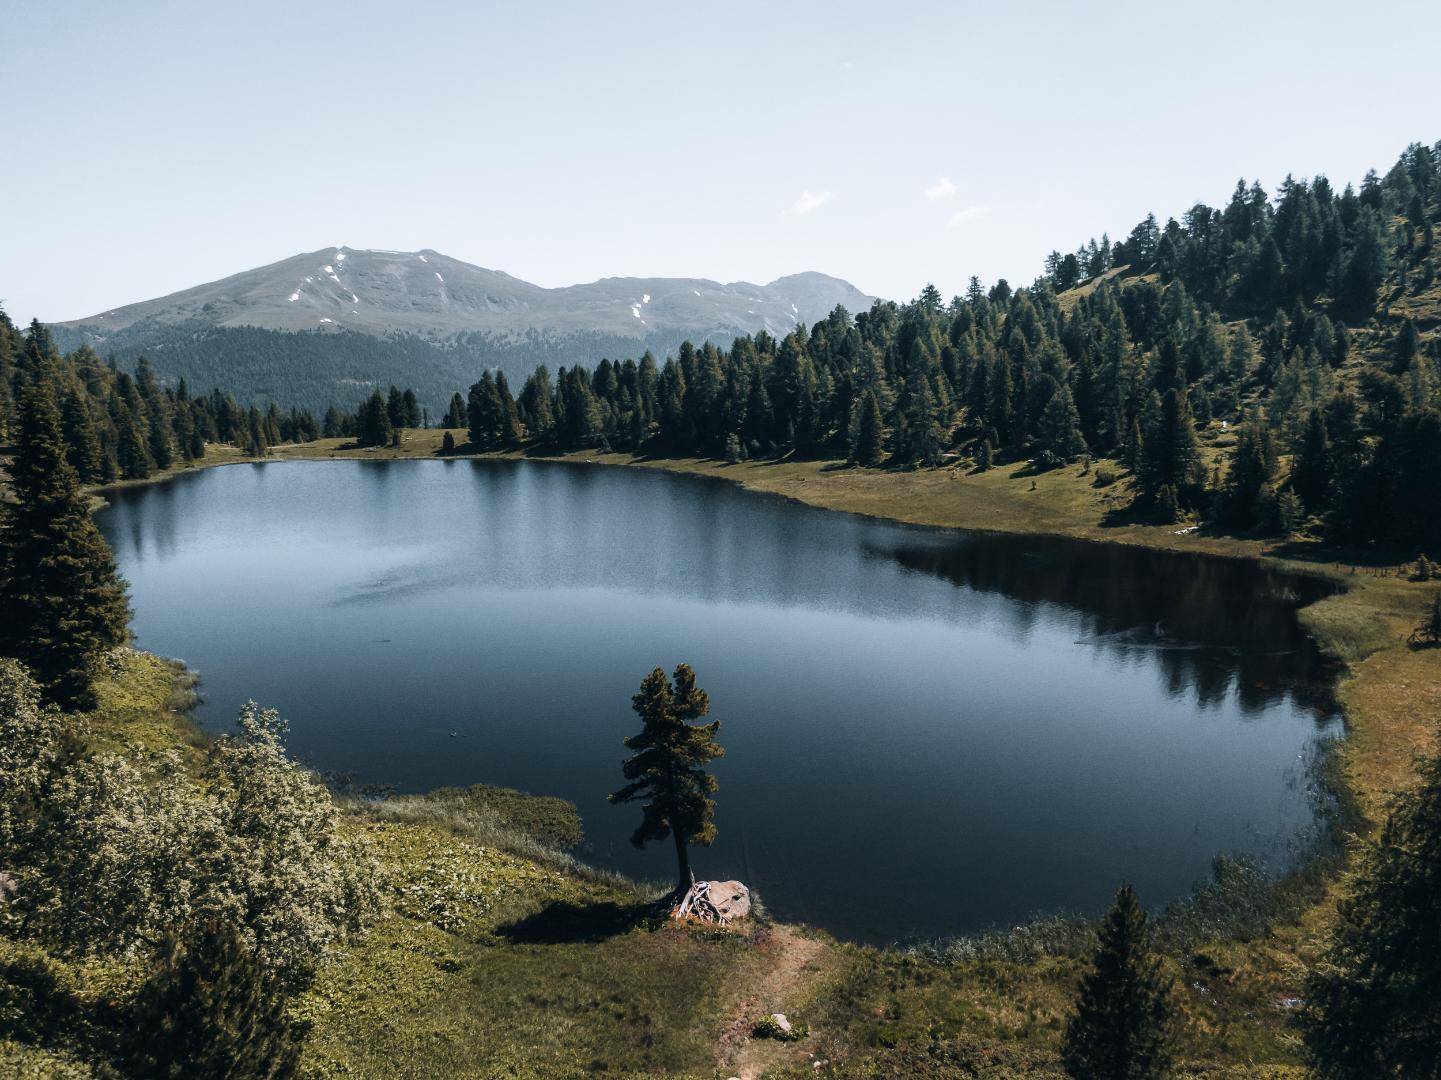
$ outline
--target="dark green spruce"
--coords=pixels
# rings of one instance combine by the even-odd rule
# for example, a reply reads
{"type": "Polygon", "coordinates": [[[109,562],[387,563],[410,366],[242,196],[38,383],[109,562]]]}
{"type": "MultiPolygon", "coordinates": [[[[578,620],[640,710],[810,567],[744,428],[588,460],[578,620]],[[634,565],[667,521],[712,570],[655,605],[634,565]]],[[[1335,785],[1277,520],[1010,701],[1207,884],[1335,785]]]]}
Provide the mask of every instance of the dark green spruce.
{"type": "Polygon", "coordinates": [[[63,439],[51,360],[43,357],[22,375],[15,449],[10,469],[14,501],[3,506],[0,524],[0,609],[6,614],[0,629],[0,649],[25,663],[52,700],[70,709],[92,705],[91,675],[102,654],[126,641],[129,610],[124,585],[118,576],[112,552],[94,524],[63,439]]]}
{"type": "Polygon", "coordinates": [[[287,997],[234,927],[210,920],[184,934],[170,933],[162,943],[155,969],[141,988],[132,1009],[130,1065],[137,1076],[178,1080],[278,1080],[296,1075],[302,1041],[300,1030],[286,1015],[287,997]]]}
{"type": "Polygon", "coordinates": [[[1122,886],[1102,923],[1092,970],[1082,979],[1077,1007],[1064,1035],[1062,1057],[1067,1074],[1079,1080],[1151,1080],[1169,1075],[1174,1058],[1175,1021],[1169,986],[1152,951],[1146,917],[1129,885],[1122,886]]]}

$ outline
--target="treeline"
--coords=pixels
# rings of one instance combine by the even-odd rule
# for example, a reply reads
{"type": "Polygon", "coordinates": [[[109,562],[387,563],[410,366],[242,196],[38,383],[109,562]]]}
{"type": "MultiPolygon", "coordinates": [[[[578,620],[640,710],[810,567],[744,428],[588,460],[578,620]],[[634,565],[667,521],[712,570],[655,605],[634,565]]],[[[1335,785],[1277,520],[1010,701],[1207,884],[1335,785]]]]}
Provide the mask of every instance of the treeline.
{"type": "Polygon", "coordinates": [[[67,354],[89,343],[124,370],[134,372],[142,355],[161,366],[167,385],[184,378],[193,386],[226,386],[242,405],[263,408],[269,400],[307,409],[320,417],[331,404],[347,404],[376,383],[383,386],[404,376],[427,403],[441,402],[451,386],[481,365],[508,359],[508,353],[455,343],[434,343],[409,334],[391,334],[381,337],[343,329],[288,331],[248,326],[211,326],[199,321],[167,325],[146,319],[97,341],[94,335],[66,327],[54,327],[56,343],[67,354]]]}
{"type": "Polygon", "coordinates": [[[383,397],[377,388],[352,414],[345,413],[332,405],[325,414],[322,430],[324,437],[354,437],[359,446],[383,446],[398,442],[399,432],[406,428],[430,427],[429,412],[420,405],[415,389],[407,387],[403,392],[392,384],[387,397],[383,397]]]}
{"type": "Polygon", "coordinates": [[[84,346],[61,358],[46,327],[34,322],[24,333],[0,310],[0,444],[11,442],[21,422],[20,388],[27,371],[44,371],[59,409],[67,458],[83,484],[145,478],[177,463],[203,459],[207,443],[231,443],[256,456],[263,456],[269,447],[280,443],[314,441],[322,431],[307,409],[280,410],[273,402],[264,410],[239,405],[232,395],[218,389],[193,397],[184,378],[174,387],[162,387],[150,362],[141,356],[133,376],[84,346]]]}
{"type": "Polygon", "coordinates": [[[84,345],[61,358],[48,328],[36,322],[22,333],[0,309],[0,446],[18,429],[20,387],[25,371],[45,369],[61,414],[62,434],[67,456],[82,484],[145,478],[176,463],[202,460],[208,444],[232,444],[252,456],[263,457],[273,445],[312,442],[319,438],[355,438],[363,447],[388,445],[400,429],[429,427],[430,419],[414,388],[389,387],[388,398],[376,391],[351,414],[331,405],[318,423],[308,408],[282,409],[272,402],[263,409],[240,405],[231,393],[218,389],[193,397],[183,377],[174,388],[161,385],[147,357],[139,357],[133,377],[84,345]]]}
{"type": "Polygon", "coordinates": [[[1389,304],[1432,285],[1441,176],[1437,152],[1417,144],[1386,175],[1336,195],[1325,180],[1286,182],[1276,203],[1253,183],[1222,211],[1199,206],[1160,229],[1150,217],[1119,245],[1103,239],[1084,271],[1100,273],[1125,258],[1128,271],[1069,292],[1079,279],[1058,255],[1031,288],[1013,289],[1003,279],[987,291],[974,277],[965,296],[946,302],[931,285],[909,304],[882,302],[855,316],[842,309],[779,340],[765,333],[737,339],[730,348],[685,344],[661,365],[654,357],[535,371],[515,395],[502,373],[487,373],[448,408],[445,426],[464,426],[478,450],[537,443],[560,449],[605,448],[745,458],[789,455],[844,457],[860,466],[929,467],[951,462],[986,469],[998,460],[1028,460],[1041,470],[1088,457],[1116,458],[1132,472],[1138,505],[1164,521],[1186,513],[1244,530],[1288,530],[1310,517],[1334,540],[1441,548],[1441,420],[1437,411],[1441,348],[1414,320],[1389,318],[1389,304]],[[1225,469],[1207,462],[1197,431],[1213,424],[1239,428],[1235,451],[1225,469]]]}
{"type": "Polygon", "coordinates": [[[1324,175],[1309,182],[1287,176],[1274,203],[1258,182],[1239,181],[1223,210],[1198,202],[1179,221],[1173,218],[1160,227],[1153,213],[1135,226],[1123,243],[1092,239],[1073,254],[1050,253],[1045,271],[1057,289],[1065,290],[1117,266],[1154,267],[1165,281],[1182,280],[1197,298],[1231,311],[1260,315],[1323,299],[1336,316],[1359,322],[1372,316],[1381,289],[1389,281],[1400,289],[1428,289],[1437,279],[1434,202],[1438,189],[1438,149],[1413,143],[1383,178],[1370,170],[1358,192],[1349,184],[1338,194],[1324,175]]]}

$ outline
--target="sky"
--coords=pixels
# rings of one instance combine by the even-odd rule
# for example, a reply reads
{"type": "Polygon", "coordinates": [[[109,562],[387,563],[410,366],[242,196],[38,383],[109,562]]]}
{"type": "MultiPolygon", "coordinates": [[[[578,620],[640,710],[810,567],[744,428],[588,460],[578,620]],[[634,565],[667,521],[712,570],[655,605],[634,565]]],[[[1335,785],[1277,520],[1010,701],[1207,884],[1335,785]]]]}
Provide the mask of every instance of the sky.
{"type": "Polygon", "coordinates": [[[1178,217],[1197,200],[1222,204],[1240,176],[1274,189],[1287,173],[1358,182],[1370,166],[1385,171],[1409,142],[1441,140],[1441,3],[1073,3],[854,2],[675,4],[460,2],[317,3],[8,0],[0,111],[9,144],[0,176],[0,303],[15,321],[69,319],[151,298],[320,247],[431,249],[551,287],[611,276],[682,276],[761,282],[808,269],[844,277],[871,294],[906,300],[931,281],[949,297],[974,276],[1030,283],[1050,249],[1072,250],[1093,235],[1122,236],[1149,211],[1178,217]]]}

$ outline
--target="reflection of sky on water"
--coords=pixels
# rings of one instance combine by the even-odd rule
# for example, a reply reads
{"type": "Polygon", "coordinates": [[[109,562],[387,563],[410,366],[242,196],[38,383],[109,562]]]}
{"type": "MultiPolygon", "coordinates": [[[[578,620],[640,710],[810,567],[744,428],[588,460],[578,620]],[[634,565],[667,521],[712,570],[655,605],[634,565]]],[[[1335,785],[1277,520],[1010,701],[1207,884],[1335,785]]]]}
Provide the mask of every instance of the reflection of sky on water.
{"type": "Polygon", "coordinates": [[[1246,850],[1280,858],[1310,820],[1303,755],[1330,721],[1321,666],[1297,627],[1289,598],[1313,587],[1242,563],[1042,539],[960,535],[835,514],[689,477],[539,463],[457,461],[238,465],[119,494],[100,519],[133,586],[141,644],[191,661],[205,676],[204,721],[222,724],[249,695],[282,708],[293,721],[293,749],[319,766],[411,788],[484,781],[562,795],[581,805],[596,859],[649,876],[666,874],[665,853],[634,853],[625,842],[633,815],[604,805],[631,722],[628,698],[649,667],[692,661],[724,722],[719,843],[700,860],[732,873],[740,862],[776,909],[864,938],[965,929],[1058,907],[1096,907],[1122,876],[1159,901],[1182,893],[1219,851],[1246,850]],[[831,903],[814,898],[825,880],[866,881],[865,895],[831,903]]]}

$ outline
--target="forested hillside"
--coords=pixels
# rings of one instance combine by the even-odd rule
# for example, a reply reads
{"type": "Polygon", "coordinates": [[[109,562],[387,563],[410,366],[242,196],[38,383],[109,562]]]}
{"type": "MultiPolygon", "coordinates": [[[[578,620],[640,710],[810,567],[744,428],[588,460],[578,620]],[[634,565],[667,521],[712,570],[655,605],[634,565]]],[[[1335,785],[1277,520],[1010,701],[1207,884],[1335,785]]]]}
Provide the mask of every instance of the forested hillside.
{"type": "MultiPolygon", "coordinates": [[[[1046,260],[1046,273],[1025,289],[973,280],[966,294],[947,301],[931,286],[907,305],[881,301],[854,316],[843,308],[779,338],[764,332],[737,338],[729,348],[683,343],[672,356],[537,368],[514,397],[502,371],[486,373],[444,411],[447,426],[468,426],[473,449],[527,446],[564,450],[599,447],[744,458],[795,455],[844,458],[860,466],[987,468],[999,461],[1026,459],[1039,471],[1079,460],[1108,459],[1130,472],[1138,511],[1162,521],[1187,516],[1237,532],[1288,532],[1307,525],[1334,541],[1441,551],[1441,298],[1435,230],[1441,211],[1441,173],[1437,149],[1414,143],[1387,172],[1338,191],[1324,178],[1284,181],[1274,199],[1258,184],[1241,182],[1221,209],[1199,204],[1161,225],[1150,215],[1118,243],[1105,236],[1046,260]],[[1203,454],[1198,432],[1220,453],[1203,454]]],[[[288,348],[270,352],[279,331],[215,329],[275,377],[276,397],[290,409],[243,407],[221,390],[194,398],[184,382],[163,388],[150,362],[138,358],[134,377],[82,346],[60,364],[65,434],[75,468],[86,481],[143,476],[175,459],[200,456],[207,440],[233,443],[257,454],[273,443],[355,433],[372,445],[426,416],[422,405],[440,386],[391,392],[383,423],[374,393],[355,416],[332,407],[322,424],[286,398],[288,348]]],[[[15,422],[14,390],[25,353],[52,352],[49,332],[36,325],[24,336],[0,315],[0,439],[15,422]]],[[[356,393],[340,407],[365,400],[367,383],[343,374],[377,340],[356,334],[302,334],[315,345],[315,378],[349,380],[356,393]]],[[[184,350],[187,330],[178,326],[167,345],[184,350]]],[[[1102,484],[1116,475],[1109,464],[1096,472],[1102,484]]],[[[223,386],[224,364],[207,369],[223,386]]]]}
{"type": "MultiPolygon", "coordinates": [[[[319,414],[332,405],[349,407],[376,386],[394,381],[413,386],[424,404],[436,413],[454,388],[488,367],[521,377],[538,365],[572,364],[576,358],[622,355],[637,349],[637,339],[595,332],[545,333],[533,330],[512,334],[467,332],[437,342],[413,333],[394,332],[377,335],[346,329],[283,330],[250,326],[215,326],[200,319],[165,325],[148,320],[115,333],[92,348],[123,370],[134,372],[141,358],[147,358],[172,389],[181,379],[195,386],[225,386],[244,407],[279,402],[319,414]]],[[[67,353],[86,346],[84,334],[64,326],[50,328],[56,345],[67,353]]]]}
{"type": "Polygon", "coordinates": [[[686,345],[661,364],[653,357],[535,372],[515,398],[487,374],[470,388],[466,411],[472,440],[481,449],[534,440],[564,450],[597,446],[740,458],[791,454],[844,457],[859,465],[988,467],[999,459],[1029,458],[1039,470],[1090,457],[1119,459],[1133,474],[1139,509],[1164,521],[1189,513],[1236,530],[1289,531],[1310,518],[1334,540],[1441,549],[1441,417],[1438,411],[1441,305],[1435,230],[1441,202],[1438,150],[1415,143],[1388,172],[1337,192],[1327,179],[1285,180],[1274,199],[1257,183],[1240,183],[1222,208],[1198,205],[1161,225],[1150,215],[1119,242],[1092,240],[1073,254],[1049,256],[1045,273],[1026,289],[972,280],[966,295],[947,301],[930,285],[910,304],[879,302],[855,316],[843,309],[778,339],[764,333],[737,339],[730,348],[686,345]],[[1225,427],[1226,466],[1207,468],[1196,432],[1225,427]]]}
{"type": "MultiPolygon", "coordinates": [[[[229,443],[255,455],[280,442],[311,441],[324,432],[308,410],[243,407],[229,394],[218,389],[196,397],[182,378],[175,387],[162,387],[153,367],[142,356],[133,376],[113,363],[103,363],[94,351],[84,346],[60,358],[48,329],[36,322],[23,335],[0,309],[0,446],[13,440],[21,418],[20,397],[26,374],[44,370],[58,404],[68,460],[82,484],[146,478],[175,464],[203,459],[207,443],[229,443]]],[[[412,391],[409,401],[418,423],[420,410],[412,391]]]]}

